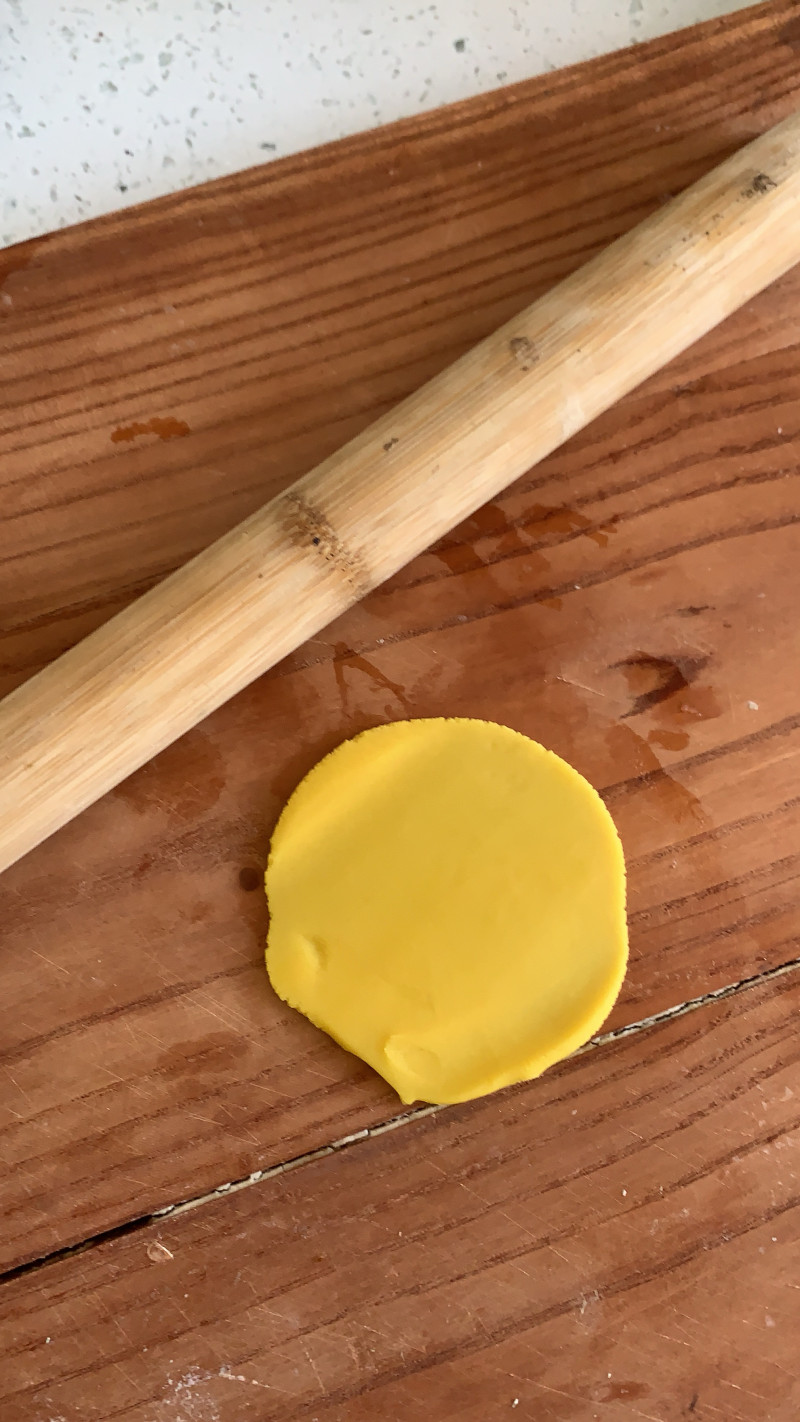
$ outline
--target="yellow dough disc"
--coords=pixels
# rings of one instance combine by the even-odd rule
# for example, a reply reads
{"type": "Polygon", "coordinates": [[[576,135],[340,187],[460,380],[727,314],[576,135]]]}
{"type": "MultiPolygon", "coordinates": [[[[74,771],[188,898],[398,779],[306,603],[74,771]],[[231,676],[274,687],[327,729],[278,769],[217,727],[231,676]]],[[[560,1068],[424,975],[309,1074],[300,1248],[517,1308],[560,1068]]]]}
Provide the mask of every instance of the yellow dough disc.
{"type": "Polygon", "coordinates": [[[267,970],[277,994],[388,1079],[404,1101],[461,1102],[535,1075],[585,1042],[603,1023],[619,991],[627,961],[624,858],[612,819],[595,790],[569,764],[521,734],[496,724],[466,719],[402,721],[372,729],[343,744],[316,766],[293,793],[274,831],[266,880],[271,917],[267,948],[267,970]]]}

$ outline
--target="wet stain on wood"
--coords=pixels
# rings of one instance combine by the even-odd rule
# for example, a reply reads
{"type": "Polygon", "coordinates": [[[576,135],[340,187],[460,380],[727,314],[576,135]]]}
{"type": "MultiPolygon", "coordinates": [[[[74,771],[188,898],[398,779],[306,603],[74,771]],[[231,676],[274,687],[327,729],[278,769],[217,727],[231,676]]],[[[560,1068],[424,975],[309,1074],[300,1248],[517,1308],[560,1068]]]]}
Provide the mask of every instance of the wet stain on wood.
{"type": "Polygon", "coordinates": [[[655,728],[648,733],[647,740],[652,745],[676,752],[686,748],[690,739],[688,733],[681,731],[675,731],[664,728],[655,728]]]}
{"type": "Polygon", "coordinates": [[[599,523],[580,511],[564,506],[550,506],[534,503],[526,512],[526,522],[530,521],[534,524],[541,524],[546,535],[556,534],[561,535],[583,534],[597,544],[601,549],[607,547],[611,536],[616,530],[617,519],[613,518],[599,523]]]}
{"type": "Polygon", "coordinates": [[[163,441],[167,441],[185,437],[191,433],[188,423],[173,417],[161,417],[155,416],[145,422],[136,422],[116,428],[109,437],[113,443],[130,443],[143,436],[153,434],[163,441]]]}
{"type": "Polygon", "coordinates": [[[660,811],[679,825],[693,820],[696,824],[707,824],[708,818],[698,797],[666,770],[648,742],[628,725],[618,724],[609,728],[605,734],[606,743],[613,762],[620,767],[629,767],[625,781],[620,787],[604,793],[604,798],[610,805],[621,795],[635,790],[637,783],[653,791],[660,811]]]}
{"type": "Polygon", "coordinates": [[[719,704],[712,688],[694,686],[695,677],[708,665],[710,658],[706,655],[675,655],[668,657],[638,652],[613,665],[622,670],[634,699],[623,719],[632,718],[669,703],[675,718],[694,720],[709,719],[721,714],[719,704]]]}
{"type": "Polygon", "coordinates": [[[334,649],[333,669],[343,709],[347,709],[350,695],[346,672],[349,667],[365,675],[373,685],[389,691],[407,712],[411,712],[411,704],[404,687],[390,678],[364,656],[354,651],[344,643],[336,642],[334,649]]]}

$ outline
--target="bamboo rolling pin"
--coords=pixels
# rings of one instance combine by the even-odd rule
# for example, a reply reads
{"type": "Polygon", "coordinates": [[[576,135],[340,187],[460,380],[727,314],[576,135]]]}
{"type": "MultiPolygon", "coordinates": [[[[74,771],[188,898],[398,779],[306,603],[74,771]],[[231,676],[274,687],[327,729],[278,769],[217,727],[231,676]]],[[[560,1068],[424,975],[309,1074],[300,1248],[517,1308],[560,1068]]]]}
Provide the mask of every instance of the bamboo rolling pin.
{"type": "Polygon", "coordinates": [[[800,260],[800,115],[795,115],[750,144],[586,265],[323,463],[0,703],[0,870],[13,862],[253,680],[800,260]]]}

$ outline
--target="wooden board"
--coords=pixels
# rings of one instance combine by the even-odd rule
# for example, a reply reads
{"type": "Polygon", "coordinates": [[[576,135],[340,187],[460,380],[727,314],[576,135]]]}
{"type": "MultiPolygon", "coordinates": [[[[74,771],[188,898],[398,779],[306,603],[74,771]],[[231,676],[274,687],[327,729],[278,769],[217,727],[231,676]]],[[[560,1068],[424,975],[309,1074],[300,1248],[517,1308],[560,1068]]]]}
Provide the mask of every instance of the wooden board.
{"type": "MultiPolygon", "coordinates": [[[[602,788],[623,835],[630,866],[633,965],[612,1026],[626,1025],[784,963],[797,956],[800,708],[797,597],[800,590],[800,274],[792,274],[316,639],[0,879],[0,999],[4,1004],[3,1267],[15,1266],[394,1116],[399,1104],[383,1083],[273,999],[261,965],[267,913],[258,886],[272,823],[286,794],[318,756],[361,727],[401,715],[471,714],[500,719],[552,745],[602,788]]],[[[0,673],[7,690],[301,472],[474,341],[796,103],[800,47],[797,7],[772,5],[26,245],[0,257],[0,484],[3,512],[0,673]]]]}
{"type": "Polygon", "coordinates": [[[522,1418],[535,1422],[645,1419],[656,1422],[796,1422],[800,1401],[796,1351],[800,1311],[800,975],[794,973],[573,1060],[530,1086],[419,1122],[38,1271],[0,1292],[0,1335],[5,1363],[0,1382],[3,1422],[62,1417],[67,1422],[248,1422],[314,1418],[316,1422],[414,1422],[425,1417],[480,1422],[522,1418]]]}

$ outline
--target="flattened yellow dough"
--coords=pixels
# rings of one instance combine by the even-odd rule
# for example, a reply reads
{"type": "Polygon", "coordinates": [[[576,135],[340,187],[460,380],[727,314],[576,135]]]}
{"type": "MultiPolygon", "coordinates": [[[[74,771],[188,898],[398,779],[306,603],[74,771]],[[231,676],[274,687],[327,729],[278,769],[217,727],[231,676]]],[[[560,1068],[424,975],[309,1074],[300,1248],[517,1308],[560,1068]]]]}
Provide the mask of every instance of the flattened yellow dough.
{"type": "Polygon", "coordinates": [[[628,961],[623,850],[610,816],[595,790],[568,764],[532,740],[501,725],[470,719],[427,719],[385,724],[343,744],[313,768],[289,799],[273,835],[266,881],[271,917],[267,948],[267,970],[277,994],[384,1076],[404,1101],[460,1102],[534,1076],[584,1043],[601,1026],[618,994],[628,961]]]}

